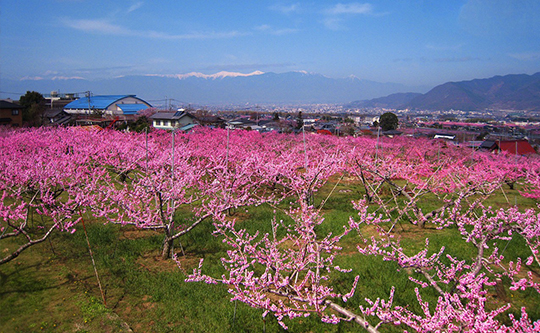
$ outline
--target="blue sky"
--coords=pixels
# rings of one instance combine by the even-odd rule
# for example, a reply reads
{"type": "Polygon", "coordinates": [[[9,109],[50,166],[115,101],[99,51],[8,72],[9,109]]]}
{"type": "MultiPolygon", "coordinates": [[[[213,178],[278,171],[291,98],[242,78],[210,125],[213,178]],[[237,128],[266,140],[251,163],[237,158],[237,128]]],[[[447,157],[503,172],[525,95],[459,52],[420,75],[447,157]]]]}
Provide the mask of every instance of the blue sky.
{"type": "Polygon", "coordinates": [[[211,74],[221,71],[248,73],[254,71],[272,72],[307,71],[335,78],[351,76],[375,81],[432,86],[446,82],[520,73],[532,74],[540,70],[540,0],[397,0],[373,0],[368,2],[330,1],[259,1],[171,0],[155,1],[121,0],[117,1],[73,0],[0,0],[0,72],[2,77],[11,79],[80,77],[90,79],[143,74],[180,74],[192,72],[211,74]]]}

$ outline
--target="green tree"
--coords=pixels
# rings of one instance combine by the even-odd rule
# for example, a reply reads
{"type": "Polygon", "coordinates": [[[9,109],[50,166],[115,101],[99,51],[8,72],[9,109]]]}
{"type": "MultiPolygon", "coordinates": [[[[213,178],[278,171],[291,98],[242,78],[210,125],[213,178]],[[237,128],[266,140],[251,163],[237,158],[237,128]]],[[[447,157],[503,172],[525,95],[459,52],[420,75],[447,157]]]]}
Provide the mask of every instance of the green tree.
{"type": "Polygon", "coordinates": [[[390,112],[385,112],[387,113],[382,114],[379,120],[380,128],[384,131],[394,130],[398,128],[399,122],[398,118],[395,114],[390,112]]]}
{"type": "Polygon", "coordinates": [[[150,120],[145,116],[139,116],[136,121],[129,124],[129,129],[136,132],[141,133],[150,128],[150,120]]]}
{"type": "Polygon", "coordinates": [[[42,94],[34,91],[27,91],[26,94],[20,97],[19,102],[22,108],[22,114],[23,122],[31,126],[37,126],[41,125],[43,113],[45,109],[45,100],[42,94]]]}
{"type": "Polygon", "coordinates": [[[301,129],[303,127],[304,123],[302,113],[303,112],[299,111],[297,116],[296,119],[296,129],[301,129]]]}

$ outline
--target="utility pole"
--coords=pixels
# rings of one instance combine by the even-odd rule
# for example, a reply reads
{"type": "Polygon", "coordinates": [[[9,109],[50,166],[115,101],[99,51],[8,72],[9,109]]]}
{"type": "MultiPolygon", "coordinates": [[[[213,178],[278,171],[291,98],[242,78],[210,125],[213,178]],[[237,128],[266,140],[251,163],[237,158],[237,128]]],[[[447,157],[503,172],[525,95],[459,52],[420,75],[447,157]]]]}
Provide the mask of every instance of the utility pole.
{"type": "Polygon", "coordinates": [[[86,117],[89,117],[91,110],[91,91],[86,91],[85,94],[88,100],[88,109],[87,114],[88,116],[86,117]]]}

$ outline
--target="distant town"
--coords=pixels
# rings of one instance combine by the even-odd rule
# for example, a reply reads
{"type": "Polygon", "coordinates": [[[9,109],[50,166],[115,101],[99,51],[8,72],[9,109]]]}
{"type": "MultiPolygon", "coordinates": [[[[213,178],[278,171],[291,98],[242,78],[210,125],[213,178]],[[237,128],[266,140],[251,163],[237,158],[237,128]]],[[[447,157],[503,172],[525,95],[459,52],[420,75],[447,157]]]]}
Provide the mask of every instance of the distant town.
{"type": "Polygon", "coordinates": [[[166,100],[152,104],[135,95],[94,95],[89,91],[85,93],[44,94],[29,92],[19,100],[1,100],[0,125],[16,127],[31,126],[83,126],[97,129],[112,128],[128,131],[139,131],[150,129],[189,131],[198,126],[251,130],[262,132],[276,131],[283,133],[315,133],[323,135],[350,136],[384,136],[389,137],[404,136],[423,137],[444,140],[457,145],[467,145],[474,148],[501,151],[505,145],[514,147],[509,153],[517,154],[538,152],[540,145],[540,111],[494,110],[471,111],[453,110],[418,110],[372,107],[354,107],[342,104],[295,104],[202,106],[180,104],[173,100],[166,100]],[[395,126],[382,126],[381,116],[385,114],[394,114],[397,120],[395,126]],[[526,144],[528,148],[519,148],[518,144],[526,144]],[[517,142],[513,146],[507,142],[517,142]]]}

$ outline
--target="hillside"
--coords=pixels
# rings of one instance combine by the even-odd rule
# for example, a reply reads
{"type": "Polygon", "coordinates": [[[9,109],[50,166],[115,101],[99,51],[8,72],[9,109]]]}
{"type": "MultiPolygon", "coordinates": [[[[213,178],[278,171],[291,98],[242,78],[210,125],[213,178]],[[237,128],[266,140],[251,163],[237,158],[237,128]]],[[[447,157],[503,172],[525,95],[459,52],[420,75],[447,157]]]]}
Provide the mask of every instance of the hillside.
{"type": "Polygon", "coordinates": [[[396,109],[411,102],[415,98],[423,94],[417,93],[396,93],[390,95],[369,100],[362,100],[351,102],[344,107],[351,108],[394,108],[396,109]]]}
{"type": "Polygon", "coordinates": [[[501,109],[526,110],[540,110],[540,72],[533,75],[520,74],[516,75],[497,76],[486,79],[476,79],[468,81],[450,82],[437,86],[425,94],[417,97],[410,101],[406,106],[412,109],[443,110],[457,109],[464,110],[501,109]]]}

